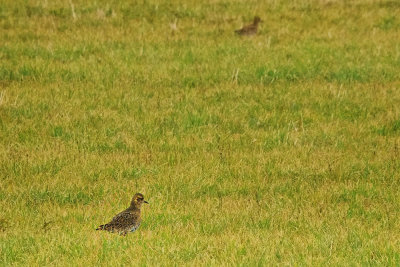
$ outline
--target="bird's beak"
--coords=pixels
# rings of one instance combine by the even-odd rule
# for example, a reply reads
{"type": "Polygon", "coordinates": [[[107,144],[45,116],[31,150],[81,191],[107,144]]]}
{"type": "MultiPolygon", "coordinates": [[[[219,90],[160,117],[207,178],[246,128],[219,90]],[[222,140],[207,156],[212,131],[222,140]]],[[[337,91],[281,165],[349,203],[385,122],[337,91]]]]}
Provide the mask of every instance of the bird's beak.
{"type": "Polygon", "coordinates": [[[147,201],[144,201],[144,203],[149,204],[147,201]]]}

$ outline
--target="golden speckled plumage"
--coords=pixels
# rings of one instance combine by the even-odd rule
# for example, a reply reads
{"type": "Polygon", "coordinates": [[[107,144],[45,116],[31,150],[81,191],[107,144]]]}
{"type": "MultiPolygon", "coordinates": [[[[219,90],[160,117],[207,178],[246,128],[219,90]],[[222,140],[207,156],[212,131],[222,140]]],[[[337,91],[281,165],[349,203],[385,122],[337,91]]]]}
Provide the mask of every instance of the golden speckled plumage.
{"type": "Polygon", "coordinates": [[[141,205],[148,202],[144,200],[144,196],[140,193],[136,193],[133,197],[131,202],[130,207],[116,215],[109,223],[100,226],[95,230],[106,230],[106,231],[119,233],[121,235],[125,235],[129,232],[133,232],[140,226],[141,220],[141,205]]]}

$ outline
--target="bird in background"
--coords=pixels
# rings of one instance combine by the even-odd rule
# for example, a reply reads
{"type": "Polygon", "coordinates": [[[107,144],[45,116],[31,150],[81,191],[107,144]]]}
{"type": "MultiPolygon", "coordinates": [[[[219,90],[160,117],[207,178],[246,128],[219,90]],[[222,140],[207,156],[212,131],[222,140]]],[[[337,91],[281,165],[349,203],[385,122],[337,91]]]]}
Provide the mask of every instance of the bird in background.
{"type": "Polygon", "coordinates": [[[117,233],[124,236],[129,232],[133,232],[139,228],[141,221],[141,207],[143,203],[149,204],[144,198],[143,194],[137,192],[132,198],[130,206],[125,210],[116,215],[109,223],[100,226],[95,230],[105,230],[113,233],[117,233]]]}
{"type": "Polygon", "coordinates": [[[256,16],[255,16],[252,24],[247,25],[242,28],[238,30],[235,30],[235,33],[239,35],[246,36],[254,35],[256,34],[258,30],[258,26],[261,21],[260,17],[256,16]]]}

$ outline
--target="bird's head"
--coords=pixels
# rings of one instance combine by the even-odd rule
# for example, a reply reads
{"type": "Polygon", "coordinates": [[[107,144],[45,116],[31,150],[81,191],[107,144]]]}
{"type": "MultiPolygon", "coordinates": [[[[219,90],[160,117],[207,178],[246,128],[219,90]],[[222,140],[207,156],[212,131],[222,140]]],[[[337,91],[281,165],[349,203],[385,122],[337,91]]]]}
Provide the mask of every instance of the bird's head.
{"type": "Polygon", "coordinates": [[[255,16],[254,19],[253,24],[258,24],[258,23],[262,22],[262,21],[259,16],[255,16]]]}
{"type": "Polygon", "coordinates": [[[131,203],[131,205],[137,208],[140,208],[143,203],[149,204],[145,199],[144,201],[144,197],[143,194],[140,193],[136,193],[133,197],[131,203]]]}

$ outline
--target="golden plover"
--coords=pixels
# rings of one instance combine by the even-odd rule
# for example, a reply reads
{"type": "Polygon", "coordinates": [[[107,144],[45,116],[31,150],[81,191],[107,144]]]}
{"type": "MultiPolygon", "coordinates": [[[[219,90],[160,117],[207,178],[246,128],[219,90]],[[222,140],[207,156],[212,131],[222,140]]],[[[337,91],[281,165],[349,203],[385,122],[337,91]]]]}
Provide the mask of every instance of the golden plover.
{"type": "Polygon", "coordinates": [[[109,223],[100,226],[95,230],[105,230],[111,232],[115,232],[125,236],[129,232],[133,232],[140,226],[141,220],[141,205],[148,202],[144,200],[144,196],[140,193],[136,193],[133,197],[131,202],[130,207],[116,215],[109,223]]]}
{"type": "Polygon", "coordinates": [[[256,34],[258,29],[258,25],[261,21],[260,17],[256,16],[255,16],[252,24],[244,26],[244,27],[238,30],[235,30],[235,33],[240,35],[247,36],[254,35],[256,34]]]}

